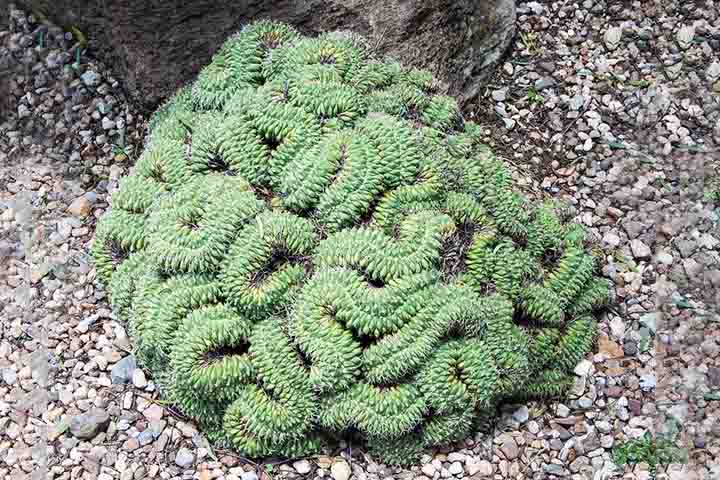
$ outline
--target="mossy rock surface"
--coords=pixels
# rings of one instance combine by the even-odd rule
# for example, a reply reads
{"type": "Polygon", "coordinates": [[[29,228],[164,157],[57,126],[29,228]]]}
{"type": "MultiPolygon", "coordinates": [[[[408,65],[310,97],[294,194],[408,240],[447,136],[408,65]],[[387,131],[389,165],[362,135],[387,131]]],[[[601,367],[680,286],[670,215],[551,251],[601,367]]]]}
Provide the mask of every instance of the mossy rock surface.
{"type": "Polygon", "coordinates": [[[194,83],[178,92],[151,120],[151,137],[132,174],[121,181],[110,211],[100,220],[92,249],[100,279],[107,286],[115,312],[129,324],[138,359],[152,374],[165,397],[200,424],[214,441],[225,443],[250,456],[315,454],[328,438],[352,433],[365,439],[370,450],[389,463],[412,463],[424,449],[465,438],[505,398],[559,396],[572,383],[571,370],[591,348],[596,328],[592,312],[608,301],[608,283],[596,275],[596,260],[586,251],[582,227],[564,223],[551,204],[531,202],[514,191],[510,172],[480,140],[480,127],[463,119],[453,98],[437,94],[430,73],[404,69],[396,62],[373,58],[356,37],[303,38],[286,25],[259,21],[228,40],[194,83]]]}

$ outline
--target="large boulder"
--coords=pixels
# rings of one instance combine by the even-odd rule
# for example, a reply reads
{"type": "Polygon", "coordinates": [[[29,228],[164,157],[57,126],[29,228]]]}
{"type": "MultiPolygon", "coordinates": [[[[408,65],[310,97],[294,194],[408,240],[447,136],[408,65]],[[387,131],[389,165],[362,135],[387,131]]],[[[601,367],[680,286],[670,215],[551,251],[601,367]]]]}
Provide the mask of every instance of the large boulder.
{"type": "Polygon", "coordinates": [[[499,59],[514,34],[515,7],[514,0],[259,0],[252,1],[200,0],[121,0],[103,1],[71,0],[18,0],[26,9],[46,16],[60,25],[77,28],[86,35],[93,50],[114,67],[133,97],[149,110],[194,76],[226,38],[253,19],[268,18],[290,23],[304,33],[313,34],[334,30],[350,30],[365,36],[379,53],[392,55],[406,65],[427,68],[447,85],[447,90],[463,104],[476,97],[489,66],[499,59]]]}

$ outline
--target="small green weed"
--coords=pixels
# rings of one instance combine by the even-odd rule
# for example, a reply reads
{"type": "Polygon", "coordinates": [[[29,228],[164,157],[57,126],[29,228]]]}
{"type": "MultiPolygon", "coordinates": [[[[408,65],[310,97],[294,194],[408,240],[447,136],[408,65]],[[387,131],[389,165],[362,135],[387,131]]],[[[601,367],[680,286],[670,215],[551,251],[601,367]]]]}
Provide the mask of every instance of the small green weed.
{"type": "Polygon", "coordinates": [[[68,431],[70,425],[69,422],[60,419],[55,422],[56,430],[59,436],[60,435],[61,435],[67,431],[68,431]]]}
{"type": "Polygon", "coordinates": [[[530,55],[534,56],[539,53],[539,49],[537,45],[537,34],[533,32],[526,32],[528,33],[520,32],[520,38],[522,43],[525,50],[527,50],[530,55]]]}
{"type": "Polygon", "coordinates": [[[81,59],[81,50],[87,47],[88,42],[87,38],[83,32],[76,26],[72,25],[65,27],[65,30],[72,33],[73,37],[78,43],[79,46],[75,49],[75,62],[71,66],[73,69],[78,70],[80,69],[81,59]]]}
{"type": "Polygon", "coordinates": [[[534,88],[530,88],[527,92],[527,99],[530,104],[542,104],[545,102],[545,98],[536,90],[534,88]]]}
{"type": "Polygon", "coordinates": [[[645,463],[649,465],[652,478],[655,478],[658,465],[681,464],[687,463],[688,459],[688,454],[686,450],[677,447],[670,441],[666,439],[654,439],[649,431],[641,438],[627,441],[613,448],[612,455],[613,461],[617,466],[633,465],[641,463],[645,463]]]}
{"type": "Polygon", "coordinates": [[[650,349],[651,344],[652,346],[652,340],[648,337],[644,337],[640,339],[640,342],[638,347],[640,352],[643,353],[647,353],[650,349]]]}
{"type": "Polygon", "coordinates": [[[124,156],[131,159],[134,149],[132,145],[122,146],[118,144],[113,144],[112,151],[114,156],[124,156]]]}
{"type": "Polygon", "coordinates": [[[81,57],[80,47],[77,47],[75,51],[76,58],[74,63],[70,66],[75,70],[79,70],[80,69],[80,65],[81,57]]]}
{"type": "Polygon", "coordinates": [[[120,129],[117,141],[113,144],[112,149],[114,156],[124,156],[131,159],[134,152],[134,145],[127,143],[125,137],[125,129],[120,129]]]}
{"type": "Polygon", "coordinates": [[[624,80],[617,76],[611,72],[606,73],[598,74],[594,77],[598,83],[605,83],[609,89],[622,89],[624,86],[624,80]]]}

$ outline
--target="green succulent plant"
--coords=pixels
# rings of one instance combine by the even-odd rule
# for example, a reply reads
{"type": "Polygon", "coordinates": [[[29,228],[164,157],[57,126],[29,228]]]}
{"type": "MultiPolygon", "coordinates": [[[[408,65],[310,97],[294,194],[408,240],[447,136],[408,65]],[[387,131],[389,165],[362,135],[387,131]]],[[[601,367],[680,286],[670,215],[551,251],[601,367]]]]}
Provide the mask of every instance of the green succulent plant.
{"type": "Polygon", "coordinates": [[[330,35],[304,39],[287,25],[263,21],[250,25],[228,40],[192,85],[182,89],[155,113],[150,122],[151,136],[131,175],[122,180],[109,212],[100,220],[92,248],[99,279],[107,286],[115,312],[129,325],[138,359],[151,371],[167,400],[198,422],[214,441],[225,443],[251,456],[312,454],[330,437],[350,433],[364,437],[370,450],[389,463],[412,463],[424,449],[464,438],[503,398],[558,396],[571,384],[571,369],[591,349],[596,327],[592,312],[608,301],[608,283],[596,275],[596,260],[586,252],[582,228],[562,221],[554,205],[529,201],[514,191],[509,171],[482,142],[479,125],[464,120],[454,99],[440,94],[430,73],[404,69],[396,62],[374,58],[357,38],[330,35]]]}

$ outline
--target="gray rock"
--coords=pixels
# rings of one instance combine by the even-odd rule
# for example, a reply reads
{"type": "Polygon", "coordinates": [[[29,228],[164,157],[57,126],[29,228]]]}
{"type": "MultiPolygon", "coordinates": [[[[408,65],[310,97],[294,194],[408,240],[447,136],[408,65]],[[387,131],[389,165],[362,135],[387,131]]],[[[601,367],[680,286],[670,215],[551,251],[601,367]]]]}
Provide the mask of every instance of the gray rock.
{"type": "Polygon", "coordinates": [[[595,450],[601,446],[599,437],[596,432],[592,431],[587,434],[583,437],[579,437],[577,445],[581,447],[583,453],[595,450]]]}
{"type": "Polygon", "coordinates": [[[536,90],[542,90],[555,86],[556,82],[555,81],[552,77],[543,77],[537,80],[536,80],[534,85],[536,90]]]}
{"type": "Polygon", "coordinates": [[[506,98],[506,89],[500,89],[498,90],[494,90],[491,94],[492,97],[494,101],[500,102],[504,101],[506,98]]]}
{"type": "Polygon", "coordinates": [[[538,66],[539,69],[544,71],[548,73],[553,73],[555,70],[555,63],[553,62],[538,62],[537,66],[538,66]]]}
{"type": "Polygon", "coordinates": [[[655,312],[645,314],[640,317],[640,324],[647,327],[654,335],[657,329],[657,313],[655,312]]]}
{"type": "Polygon", "coordinates": [[[458,476],[464,473],[464,469],[462,464],[458,461],[454,461],[448,468],[448,470],[453,476],[458,476]]]}
{"type": "Polygon", "coordinates": [[[702,342],[700,346],[701,350],[706,357],[707,358],[716,358],[720,349],[714,338],[708,338],[702,342]]]}
{"type": "Polygon", "coordinates": [[[514,411],[512,415],[515,420],[521,424],[527,422],[529,418],[529,410],[527,406],[521,406],[521,407],[514,411]]]}
{"type": "Polygon", "coordinates": [[[541,15],[544,9],[544,6],[540,3],[536,1],[533,1],[525,3],[523,11],[526,12],[531,12],[536,15],[541,15]]]}
{"type": "Polygon", "coordinates": [[[109,130],[115,128],[116,125],[114,121],[111,120],[107,117],[103,117],[102,122],[102,128],[105,130],[109,130]]]}
{"type": "Polygon", "coordinates": [[[421,472],[425,475],[431,478],[435,475],[436,470],[434,465],[431,463],[427,463],[421,467],[421,472]]]}
{"type": "Polygon", "coordinates": [[[638,352],[638,347],[636,342],[634,341],[625,341],[623,345],[623,350],[626,357],[631,357],[635,356],[638,352]]]}
{"type": "Polygon", "coordinates": [[[620,237],[614,233],[610,232],[608,232],[602,237],[602,242],[612,247],[617,247],[620,245],[621,241],[620,237]]]}
{"type": "Polygon", "coordinates": [[[100,113],[104,115],[110,112],[112,108],[112,106],[107,103],[103,101],[102,101],[98,103],[97,108],[100,113]]]}
{"type": "Polygon", "coordinates": [[[14,385],[17,380],[17,372],[14,370],[10,368],[5,368],[7,369],[2,369],[2,378],[4,382],[8,385],[14,385]]]}
{"type": "Polygon", "coordinates": [[[297,461],[293,463],[293,467],[294,467],[296,471],[302,475],[304,475],[308,474],[312,470],[312,466],[309,461],[303,459],[297,461]]]}
{"type": "Polygon", "coordinates": [[[716,367],[709,367],[707,374],[708,381],[708,386],[713,387],[720,387],[720,368],[716,367]]]}
{"type": "MultiPolygon", "coordinates": [[[[169,3],[160,11],[149,3],[137,0],[113,0],[111,9],[102,2],[82,0],[42,1],[46,15],[62,24],[82,26],[83,33],[92,39],[100,57],[112,58],[120,76],[131,80],[124,85],[133,97],[149,108],[173,94],[176,89],[196,77],[198,65],[208,65],[211,56],[227,38],[236,33],[240,24],[267,17],[293,25],[301,25],[306,33],[326,32],[338,28],[364,35],[375,47],[379,56],[389,55],[406,65],[425,68],[434,72],[462,105],[476,98],[484,87],[484,83],[514,37],[516,15],[515,0],[455,1],[449,9],[445,3],[415,0],[292,0],[285,2],[257,1],[250,4],[220,0],[169,3]],[[157,44],[158,38],[162,39],[163,48],[147,48],[157,44]],[[165,48],[173,45],[183,45],[188,48],[165,48]]],[[[94,86],[101,82],[97,73],[84,72],[83,80],[87,86],[94,86]]]]}
{"type": "Polygon", "coordinates": [[[580,109],[584,104],[585,100],[583,96],[578,94],[575,94],[569,101],[569,108],[572,110],[576,111],[580,109]]]}
{"type": "Polygon", "coordinates": [[[468,475],[474,478],[473,475],[478,475],[482,478],[491,476],[493,473],[493,465],[489,461],[485,460],[475,460],[472,462],[468,461],[465,468],[468,475]]]}
{"type": "Polygon", "coordinates": [[[457,452],[450,452],[447,457],[447,461],[452,463],[457,461],[461,462],[465,462],[467,458],[465,454],[457,452]]]}
{"type": "Polygon", "coordinates": [[[343,460],[341,460],[333,463],[331,467],[331,475],[334,480],[348,480],[352,474],[352,470],[347,462],[343,460]]]}
{"type": "Polygon", "coordinates": [[[656,260],[660,263],[666,265],[670,265],[674,262],[674,258],[671,253],[665,252],[661,252],[656,255],[656,260]]]}
{"type": "Polygon", "coordinates": [[[571,471],[576,473],[580,471],[585,467],[587,467],[590,465],[590,461],[587,457],[581,456],[576,459],[570,464],[570,469],[571,471]]]}
{"type": "Polygon", "coordinates": [[[594,365],[590,361],[583,359],[577,365],[574,370],[574,373],[579,376],[587,376],[591,371],[594,365]]]}
{"type": "Polygon", "coordinates": [[[86,86],[92,87],[97,86],[100,82],[100,78],[99,74],[91,70],[88,70],[81,75],[81,79],[86,86]]]}
{"type": "Polygon", "coordinates": [[[27,117],[31,115],[31,110],[24,104],[20,104],[18,107],[18,117],[22,119],[27,117]]]}
{"type": "Polygon", "coordinates": [[[543,467],[544,472],[550,475],[562,476],[563,475],[565,471],[563,467],[560,465],[551,463],[549,464],[544,464],[543,467]]]}
{"type": "Polygon", "coordinates": [[[152,432],[154,438],[158,438],[161,435],[167,424],[166,420],[151,420],[148,426],[148,430],[152,432]]]}
{"type": "Polygon", "coordinates": [[[691,281],[695,281],[699,276],[702,272],[704,268],[703,265],[692,258],[688,258],[682,262],[685,273],[689,277],[691,281]]]}
{"type": "Polygon", "coordinates": [[[99,315],[95,314],[79,322],[77,327],[77,331],[81,333],[87,333],[90,327],[99,319],[99,315]]]}
{"type": "Polygon", "coordinates": [[[240,480],[258,480],[257,472],[253,471],[246,471],[248,472],[243,472],[240,476],[240,480]]]}
{"type": "Polygon", "coordinates": [[[596,428],[602,433],[609,433],[612,429],[612,425],[607,421],[597,421],[595,424],[596,428]]]}
{"type": "Polygon", "coordinates": [[[584,392],[586,387],[586,383],[587,377],[585,376],[576,376],[574,380],[573,385],[568,393],[570,398],[577,398],[581,396],[584,392]]]}
{"type": "Polygon", "coordinates": [[[706,271],[704,277],[705,280],[710,283],[713,287],[718,288],[720,287],[720,270],[714,269],[715,270],[706,271]]]}
{"type": "Polygon", "coordinates": [[[111,371],[111,380],[113,384],[126,384],[131,382],[133,378],[133,374],[137,366],[136,360],[133,354],[122,359],[114,365],[111,371]]]}
{"type": "Polygon", "coordinates": [[[601,439],[601,445],[602,447],[607,449],[611,448],[614,444],[614,437],[611,435],[604,435],[601,439]]]}
{"type": "Polygon", "coordinates": [[[704,248],[712,250],[717,246],[719,242],[715,237],[706,233],[701,236],[698,241],[699,245],[704,248]]]}
{"type": "Polygon", "coordinates": [[[651,257],[652,253],[651,249],[643,241],[636,239],[631,241],[630,247],[634,257],[640,260],[648,259],[651,257]]]}
{"type": "Polygon", "coordinates": [[[150,429],[146,429],[144,430],[138,434],[137,439],[140,445],[143,446],[147,445],[153,442],[155,438],[154,434],[153,433],[150,429]]]}
{"type": "Polygon", "coordinates": [[[520,452],[518,446],[516,442],[513,438],[506,434],[506,437],[502,444],[500,448],[501,452],[503,453],[507,460],[514,460],[519,456],[520,452]]]}
{"type": "MultiPolygon", "coordinates": [[[[565,441],[571,438],[572,438],[573,434],[563,426],[558,424],[556,427],[556,429],[559,434],[560,440],[565,441]]],[[[558,445],[556,449],[559,450],[562,448],[562,443],[558,443],[558,445]]]]}
{"type": "Polygon", "coordinates": [[[644,224],[636,221],[629,221],[623,223],[623,227],[627,234],[630,239],[635,239],[639,237],[647,228],[644,224]]]}
{"type": "Polygon", "coordinates": [[[687,239],[679,239],[674,242],[675,246],[678,250],[683,258],[690,257],[694,253],[697,248],[697,244],[695,241],[687,239]]]}
{"type": "Polygon", "coordinates": [[[175,464],[181,468],[186,469],[192,466],[195,461],[195,456],[192,451],[186,448],[180,448],[177,453],[175,460],[175,464]]]}
{"type": "Polygon", "coordinates": [[[641,375],[640,380],[640,386],[642,390],[646,391],[650,391],[656,388],[656,376],[651,374],[644,374],[646,375],[641,375]]]}
{"type": "Polygon", "coordinates": [[[101,432],[106,430],[110,422],[110,415],[104,410],[97,408],[93,408],[89,412],[73,417],[70,423],[69,430],[72,435],[78,439],[85,440],[93,438],[101,432]]]}
{"type": "Polygon", "coordinates": [[[137,388],[144,389],[147,385],[147,380],[145,374],[142,369],[136,368],[132,375],[132,381],[133,385],[137,388]]]}

